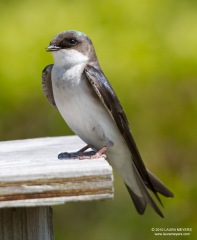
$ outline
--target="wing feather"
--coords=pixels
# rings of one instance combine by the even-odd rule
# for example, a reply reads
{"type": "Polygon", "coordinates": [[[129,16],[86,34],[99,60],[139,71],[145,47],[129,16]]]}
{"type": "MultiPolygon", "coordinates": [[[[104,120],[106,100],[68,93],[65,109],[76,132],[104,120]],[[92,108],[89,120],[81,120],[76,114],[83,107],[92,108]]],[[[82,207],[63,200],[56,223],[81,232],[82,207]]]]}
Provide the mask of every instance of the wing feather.
{"type": "Polygon", "coordinates": [[[49,64],[51,65],[48,65],[43,69],[42,74],[42,88],[45,95],[50,104],[54,107],[56,107],[56,105],[53,94],[52,88],[51,73],[53,65],[54,64],[49,64]]]}
{"type": "Polygon", "coordinates": [[[110,84],[106,78],[104,74],[100,68],[99,65],[94,63],[95,64],[88,64],[85,69],[85,73],[87,77],[94,89],[96,93],[105,107],[108,111],[111,116],[116,123],[119,130],[123,136],[131,152],[132,158],[137,169],[140,175],[144,182],[149,188],[156,196],[160,203],[161,203],[161,201],[157,194],[157,192],[154,187],[151,181],[148,173],[142,159],[135,142],[133,138],[130,130],[128,121],[123,109],[115,93],[110,84]]]}

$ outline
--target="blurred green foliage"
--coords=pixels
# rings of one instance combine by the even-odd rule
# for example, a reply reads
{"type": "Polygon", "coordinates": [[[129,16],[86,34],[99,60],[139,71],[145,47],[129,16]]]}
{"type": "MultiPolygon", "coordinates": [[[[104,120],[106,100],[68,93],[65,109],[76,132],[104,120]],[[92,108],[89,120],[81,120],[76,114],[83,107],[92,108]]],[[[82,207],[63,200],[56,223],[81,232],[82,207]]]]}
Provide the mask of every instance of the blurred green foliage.
{"type": "Polygon", "coordinates": [[[48,104],[42,92],[41,85],[41,72],[46,65],[53,62],[51,54],[45,52],[45,48],[53,36],[64,30],[75,29],[86,33],[93,40],[101,66],[118,95],[127,115],[132,127],[132,131],[147,166],[168,185],[175,195],[174,199],[162,199],[165,206],[164,213],[166,219],[161,219],[148,207],[144,217],[138,216],[120,179],[115,174],[115,200],[106,202],[72,203],[55,208],[55,224],[56,240],[72,239],[91,240],[103,239],[110,240],[151,239],[155,238],[150,228],[175,227],[193,227],[189,240],[197,238],[197,221],[196,215],[197,189],[196,165],[197,147],[197,10],[197,1],[193,0],[136,0],[96,1],[86,0],[28,1],[0,0],[0,20],[1,24],[0,49],[0,140],[4,140],[72,134],[56,110],[48,104]]]}

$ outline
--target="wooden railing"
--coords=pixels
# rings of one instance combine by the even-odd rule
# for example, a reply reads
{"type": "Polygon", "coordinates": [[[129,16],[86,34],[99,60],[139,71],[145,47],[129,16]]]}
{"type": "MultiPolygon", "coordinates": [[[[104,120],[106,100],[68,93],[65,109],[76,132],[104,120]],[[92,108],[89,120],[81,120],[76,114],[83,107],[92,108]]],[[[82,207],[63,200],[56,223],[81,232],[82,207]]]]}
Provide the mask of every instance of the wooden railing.
{"type": "Polygon", "coordinates": [[[77,136],[71,136],[67,137],[56,137],[42,138],[8,141],[0,142],[0,240],[53,240],[53,210],[51,206],[73,201],[87,201],[109,199],[113,199],[113,180],[112,169],[105,159],[85,160],[61,160],[57,159],[58,152],[67,151],[74,151],[81,148],[85,145],[77,136]]]}

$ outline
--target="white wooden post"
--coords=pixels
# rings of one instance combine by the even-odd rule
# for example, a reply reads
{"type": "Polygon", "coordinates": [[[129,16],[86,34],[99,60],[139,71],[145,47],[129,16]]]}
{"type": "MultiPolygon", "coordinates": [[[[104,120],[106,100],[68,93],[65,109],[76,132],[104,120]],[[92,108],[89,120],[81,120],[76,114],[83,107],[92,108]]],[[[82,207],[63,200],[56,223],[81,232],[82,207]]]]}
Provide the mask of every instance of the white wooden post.
{"type": "Polygon", "coordinates": [[[112,170],[107,161],[103,159],[89,160],[57,160],[58,153],[65,151],[75,151],[81,148],[85,145],[77,136],[70,136],[68,137],[55,137],[8,141],[0,142],[0,240],[53,240],[52,208],[49,206],[60,204],[71,201],[88,201],[105,199],[109,199],[113,198],[113,179],[112,170]]]}
{"type": "Polygon", "coordinates": [[[53,240],[53,232],[52,211],[52,207],[30,207],[24,208],[26,207],[20,208],[4,208],[0,209],[0,239],[3,240],[42,240],[40,239],[47,240],[53,240]]]}

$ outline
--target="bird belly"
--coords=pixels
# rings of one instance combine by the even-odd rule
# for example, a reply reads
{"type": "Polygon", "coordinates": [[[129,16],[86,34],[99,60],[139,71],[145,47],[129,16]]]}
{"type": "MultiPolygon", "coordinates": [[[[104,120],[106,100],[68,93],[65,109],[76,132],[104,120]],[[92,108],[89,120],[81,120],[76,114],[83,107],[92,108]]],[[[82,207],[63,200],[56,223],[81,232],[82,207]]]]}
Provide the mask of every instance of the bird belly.
{"type": "Polygon", "coordinates": [[[59,111],[66,122],[73,132],[81,138],[85,143],[89,145],[96,150],[100,149],[104,146],[108,146],[108,150],[106,152],[108,159],[109,163],[114,167],[121,176],[126,184],[131,187],[138,196],[142,194],[137,187],[135,176],[133,173],[133,164],[132,160],[131,153],[123,137],[113,119],[107,110],[104,106],[99,99],[91,86],[88,81],[85,77],[72,81],[68,82],[69,81],[58,80],[52,81],[53,87],[53,92],[56,105],[59,111]]]}
{"type": "Polygon", "coordinates": [[[74,84],[71,80],[70,82],[61,80],[53,81],[53,92],[56,105],[62,116],[72,131],[88,144],[97,150],[101,148],[105,145],[113,145],[114,133],[118,130],[112,119],[110,115],[102,104],[88,81],[85,76],[80,79],[75,79],[74,84]]]}

